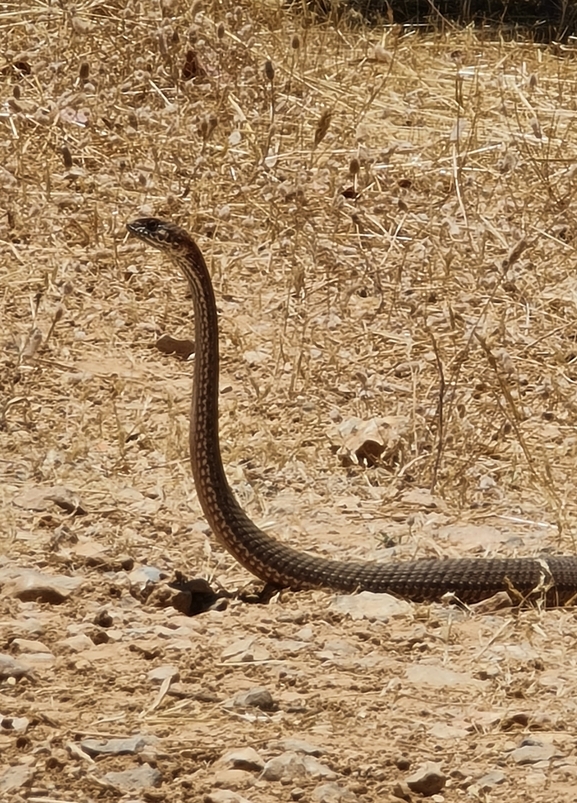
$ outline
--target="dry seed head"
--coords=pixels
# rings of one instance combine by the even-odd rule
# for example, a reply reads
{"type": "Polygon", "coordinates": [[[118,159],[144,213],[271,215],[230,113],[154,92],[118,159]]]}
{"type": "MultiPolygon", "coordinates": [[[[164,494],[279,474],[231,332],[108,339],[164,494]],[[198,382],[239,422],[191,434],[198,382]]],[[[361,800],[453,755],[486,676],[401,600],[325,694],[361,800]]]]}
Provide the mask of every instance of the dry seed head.
{"type": "Polygon", "coordinates": [[[291,48],[294,50],[298,50],[300,47],[300,38],[298,34],[294,34],[291,40],[291,48]]]}
{"type": "Polygon", "coordinates": [[[21,95],[20,85],[14,85],[13,88],[13,96],[16,100],[20,99],[21,95]]]}
{"type": "Polygon", "coordinates": [[[356,176],[359,173],[360,169],[360,165],[359,160],[355,157],[351,159],[349,166],[349,171],[352,176],[356,176]]]}
{"type": "Polygon", "coordinates": [[[89,77],[90,69],[90,65],[86,62],[82,62],[80,66],[79,73],[79,78],[83,81],[87,81],[89,77]]]}
{"type": "Polygon", "coordinates": [[[36,354],[42,343],[43,339],[43,335],[40,329],[35,328],[31,333],[24,345],[21,352],[21,359],[30,359],[36,354]]]}
{"type": "Polygon", "coordinates": [[[316,147],[325,137],[328,131],[332,117],[332,112],[329,110],[324,110],[321,115],[317,123],[314,135],[314,147],[316,147]]]}
{"type": "Polygon", "coordinates": [[[537,77],[538,76],[534,73],[530,75],[529,80],[529,87],[534,90],[537,86],[538,81],[537,77]]]}
{"type": "Polygon", "coordinates": [[[525,238],[523,238],[513,246],[504,262],[504,267],[510,267],[517,262],[523,252],[528,246],[529,244],[525,238]]]}
{"type": "Polygon", "coordinates": [[[224,38],[225,32],[225,28],[224,23],[220,22],[217,28],[217,37],[220,41],[224,38]]]}
{"type": "Polygon", "coordinates": [[[73,165],[73,162],[70,150],[66,144],[64,144],[61,149],[62,156],[64,165],[67,170],[71,169],[73,165]]]}
{"type": "Polygon", "coordinates": [[[275,71],[274,66],[271,60],[265,60],[264,71],[265,76],[270,83],[274,82],[275,71]]]}

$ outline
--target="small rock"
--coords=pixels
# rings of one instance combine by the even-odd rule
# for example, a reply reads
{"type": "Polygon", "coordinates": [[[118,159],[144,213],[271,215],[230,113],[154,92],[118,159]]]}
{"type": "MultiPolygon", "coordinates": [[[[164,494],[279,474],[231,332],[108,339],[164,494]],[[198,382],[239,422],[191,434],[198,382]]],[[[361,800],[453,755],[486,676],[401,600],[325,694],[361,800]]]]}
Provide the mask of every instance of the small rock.
{"type": "Polygon", "coordinates": [[[39,653],[52,654],[50,649],[40,641],[20,638],[17,638],[12,641],[12,645],[18,653],[30,653],[34,654],[39,653]]]}
{"type": "Polygon", "coordinates": [[[411,775],[406,778],[407,785],[411,791],[419,793],[425,796],[431,796],[437,794],[444,788],[446,781],[446,776],[440,769],[440,765],[433,762],[427,762],[422,765],[411,775]]]}
{"type": "Polygon", "coordinates": [[[412,799],[411,791],[408,786],[405,782],[401,781],[394,784],[392,791],[393,796],[398,799],[406,801],[407,803],[411,803],[412,799]]]}
{"type": "Polygon", "coordinates": [[[0,791],[6,793],[13,792],[31,783],[34,773],[31,768],[23,765],[18,765],[7,768],[0,776],[0,791]]]}
{"type": "Polygon", "coordinates": [[[178,682],[180,679],[179,671],[177,667],[173,665],[162,665],[149,671],[147,676],[149,680],[156,684],[160,684],[167,678],[178,682]]]}
{"type": "Polygon", "coordinates": [[[227,766],[234,769],[238,769],[255,772],[259,772],[263,769],[265,762],[256,750],[251,747],[247,747],[227,752],[219,759],[218,764],[222,766],[227,766]]]}
{"type": "Polygon", "coordinates": [[[251,801],[237,793],[227,789],[223,789],[210,792],[210,793],[204,796],[203,803],[251,803],[251,801]]]}
{"type": "Polygon", "coordinates": [[[239,693],[233,698],[232,705],[235,707],[247,708],[245,707],[255,707],[265,711],[271,711],[276,710],[277,706],[271,694],[266,688],[257,687],[247,691],[239,693]]]}
{"type": "Polygon", "coordinates": [[[319,786],[312,792],[312,800],[318,803],[355,803],[358,799],[354,793],[348,789],[342,787],[335,783],[327,783],[319,786]]]}
{"type": "Polygon", "coordinates": [[[105,774],[103,778],[106,782],[121,789],[131,790],[132,789],[140,789],[150,787],[159,787],[162,781],[162,776],[160,772],[146,763],[136,768],[118,772],[112,771],[105,774]]]}
{"type": "Polygon", "coordinates": [[[32,570],[22,569],[17,576],[10,579],[4,584],[2,590],[4,595],[14,597],[23,601],[34,601],[51,604],[60,604],[70,597],[73,592],[84,582],[78,577],[54,576],[32,570]]]}
{"type": "Polygon", "coordinates": [[[215,786],[230,789],[243,789],[254,783],[254,774],[240,769],[223,769],[215,772],[213,778],[213,782],[215,786]]]}
{"type": "Polygon", "coordinates": [[[298,801],[302,799],[306,794],[306,790],[300,787],[295,787],[290,791],[291,800],[298,801]]]}
{"type": "Polygon", "coordinates": [[[145,734],[139,734],[131,737],[121,738],[116,738],[108,740],[86,739],[80,742],[81,747],[89,756],[106,755],[111,755],[134,754],[142,752],[145,748],[157,745],[159,741],[157,737],[145,734]]]}
{"type": "Polygon", "coordinates": [[[255,661],[268,660],[271,654],[253,637],[249,637],[237,641],[227,646],[222,652],[221,657],[223,661],[230,662],[241,662],[250,663],[255,661]]]}
{"type": "Polygon", "coordinates": [[[532,739],[522,741],[522,745],[511,752],[511,756],[518,765],[533,764],[543,761],[547,762],[554,758],[560,758],[564,755],[558,751],[553,744],[544,744],[532,739]]]}
{"type": "Polygon", "coordinates": [[[50,487],[33,487],[14,497],[13,501],[15,505],[22,508],[39,512],[47,511],[53,503],[69,514],[84,515],[86,511],[82,506],[79,500],[74,493],[64,486],[52,486],[50,487]]]}
{"type": "Polygon", "coordinates": [[[329,639],[324,643],[322,651],[316,654],[322,658],[327,656],[331,659],[334,655],[343,657],[355,655],[358,651],[356,646],[343,639],[329,639]]]}
{"type": "Polygon", "coordinates": [[[328,780],[336,780],[337,774],[308,754],[303,756],[291,751],[287,751],[281,755],[270,760],[266,763],[261,776],[266,781],[281,781],[285,783],[301,781],[310,777],[326,778],[328,780]]]}
{"type": "Polygon", "coordinates": [[[34,670],[29,666],[18,661],[7,655],[0,653],[0,679],[3,680],[10,677],[17,679],[24,677],[34,677],[34,670]]]}
{"type": "Polygon", "coordinates": [[[4,733],[25,732],[29,724],[29,718],[21,717],[4,716],[0,714],[0,733],[4,733]]]}
{"type": "Polygon", "coordinates": [[[411,604],[388,594],[378,594],[364,591],[359,594],[353,595],[341,595],[334,598],[329,607],[330,609],[349,615],[353,620],[366,619],[387,621],[391,618],[409,616],[412,612],[411,604]]]}
{"type": "Polygon", "coordinates": [[[91,639],[85,634],[82,633],[62,639],[55,643],[56,645],[62,653],[72,652],[73,653],[78,653],[91,648],[95,645],[94,644],[91,639]]]}
{"type": "Polygon", "coordinates": [[[505,773],[499,770],[492,770],[484,775],[475,782],[475,786],[482,792],[489,792],[493,787],[502,783],[508,778],[505,773]]]}

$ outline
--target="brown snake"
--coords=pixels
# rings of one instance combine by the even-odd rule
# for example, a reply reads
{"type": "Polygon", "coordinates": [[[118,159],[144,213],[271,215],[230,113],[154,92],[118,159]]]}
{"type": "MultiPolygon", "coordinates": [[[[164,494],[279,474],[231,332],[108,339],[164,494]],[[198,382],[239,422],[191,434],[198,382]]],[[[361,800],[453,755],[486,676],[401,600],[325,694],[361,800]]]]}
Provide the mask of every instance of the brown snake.
{"type": "Polygon", "coordinates": [[[437,600],[449,592],[465,603],[475,602],[501,591],[507,591],[516,604],[543,598],[548,605],[572,604],[577,594],[577,556],[562,556],[499,558],[426,559],[397,563],[382,563],[328,560],[303,553],[281,543],[258,528],[240,507],[227,481],[221,459],[218,424],[219,343],[217,312],[212,282],[204,259],[197,245],[186,231],[176,225],[153,218],[143,218],[127,225],[129,231],[171,258],[188,280],[193,297],[196,350],[190,424],[190,455],[196,491],[205,516],[217,539],[239,563],[260,579],[280,588],[325,588],[345,592],[364,590],[390,594],[416,601],[437,600]]]}

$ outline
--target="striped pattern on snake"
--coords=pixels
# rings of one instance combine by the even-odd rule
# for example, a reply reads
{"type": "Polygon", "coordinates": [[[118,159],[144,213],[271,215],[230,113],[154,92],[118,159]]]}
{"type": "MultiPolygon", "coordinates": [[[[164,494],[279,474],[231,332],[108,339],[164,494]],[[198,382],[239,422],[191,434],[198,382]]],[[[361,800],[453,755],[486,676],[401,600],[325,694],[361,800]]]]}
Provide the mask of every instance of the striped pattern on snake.
{"type": "Polygon", "coordinates": [[[577,556],[561,556],[502,558],[427,559],[396,563],[381,563],[328,560],[296,550],[268,535],[253,523],[239,505],[226,479],[221,457],[218,424],[219,340],[216,303],[211,278],[201,251],[188,233],[177,225],[154,218],[143,218],[127,225],[129,232],[168,256],[188,280],[193,299],[196,349],[190,422],[190,456],[196,491],[205,516],[215,536],[237,561],[258,578],[276,587],[297,589],[324,588],[345,592],[365,590],[381,593],[385,592],[414,601],[436,601],[449,592],[465,603],[477,602],[500,591],[507,591],[515,604],[542,599],[550,606],[572,604],[577,594],[577,556]]]}

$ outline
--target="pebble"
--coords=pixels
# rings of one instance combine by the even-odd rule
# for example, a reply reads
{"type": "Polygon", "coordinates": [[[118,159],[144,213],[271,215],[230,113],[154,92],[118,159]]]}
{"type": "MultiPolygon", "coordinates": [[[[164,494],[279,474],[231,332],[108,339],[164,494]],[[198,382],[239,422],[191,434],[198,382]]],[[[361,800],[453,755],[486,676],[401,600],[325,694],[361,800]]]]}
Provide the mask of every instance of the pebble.
{"type": "Polygon", "coordinates": [[[133,736],[124,738],[115,738],[107,740],[87,739],[81,741],[80,746],[89,756],[106,755],[111,755],[134,754],[139,753],[146,748],[157,745],[160,741],[157,737],[146,734],[138,734],[133,736]]]}
{"type": "Polygon", "coordinates": [[[205,796],[202,803],[251,803],[251,801],[237,793],[227,789],[213,791],[205,796]]]}
{"type": "Polygon", "coordinates": [[[335,597],[330,604],[329,609],[349,615],[354,620],[367,619],[372,620],[387,621],[391,618],[411,616],[413,609],[409,603],[387,594],[378,594],[364,591],[359,594],[353,595],[340,595],[335,597]]]}
{"type": "Polygon", "coordinates": [[[18,765],[7,768],[0,776],[0,792],[9,793],[21,788],[29,783],[32,779],[34,774],[32,768],[22,765],[18,765]]]}
{"type": "Polygon", "coordinates": [[[0,713],[0,733],[5,733],[24,732],[27,730],[29,723],[29,719],[25,717],[21,717],[5,716],[0,713]]]}
{"type": "Polygon", "coordinates": [[[431,796],[437,794],[444,788],[446,781],[446,775],[440,770],[440,765],[434,762],[427,762],[422,765],[413,773],[405,779],[407,785],[411,791],[416,792],[425,796],[431,796]]]}
{"type": "Polygon", "coordinates": [[[335,783],[327,783],[319,786],[312,792],[312,800],[316,803],[355,803],[358,799],[356,795],[350,790],[335,783]]]}
{"type": "Polygon", "coordinates": [[[17,638],[12,641],[11,645],[19,654],[24,653],[32,654],[41,653],[52,654],[50,649],[44,644],[38,640],[25,639],[21,638],[17,638]]]}
{"type": "Polygon", "coordinates": [[[251,785],[254,781],[254,775],[246,770],[236,769],[223,769],[215,771],[213,778],[213,782],[215,786],[230,789],[244,789],[251,785]]]}
{"type": "Polygon", "coordinates": [[[179,681],[180,677],[179,670],[176,666],[167,664],[159,666],[149,671],[147,676],[148,680],[156,684],[160,684],[168,678],[174,681],[179,681]]]}
{"type": "Polygon", "coordinates": [[[34,677],[34,670],[29,666],[16,660],[10,656],[0,653],[0,679],[5,679],[11,677],[18,679],[25,677],[34,677]]]}
{"type": "Polygon", "coordinates": [[[162,779],[161,772],[145,763],[139,767],[123,771],[112,771],[107,773],[103,776],[103,780],[121,789],[129,790],[160,786],[162,779]]]}
{"type": "MultiPolygon", "coordinates": [[[[17,574],[4,582],[2,589],[3,595],[14,597],[23,601],[33,601],[51,604],[60,604],[70,597],[80,586],[84,581],[79,577],[55,576],[23,568],[18,570],[17,574]]],[[[5,579],[0,576],[0,583],[5,579]]],[[[9,572],[14,575],[13,571],[9,572]]]]}
{"type": "Polygon", "coordinates": [[[95,645],[88,636],[84,634],[80,634],[57,640],[56,645],[59,653],[78,653],[91,648],[95,645]]]}
{"type": "Polygon", "coordinates": [[[474,786],[481,792],[488,792],[495,786],[505,782],[507,778],[506,774],[499,770],[492,770],[484,775],[475,782],[474,786]]]}
{"type": "Polygon", "coordinates": [[[301,781],[307,778],[325,778],[329,780],[336,780],[337,776],[335,772],[309,755],[300,755],[292,751],[288,751],[268,761],[265,765],[261,776],[263,780],[271,781],[294,782],[301,781]]]}
{"type": "Polygon", "coordinates": [[[511,756],[518,765],[535,764],[543,761],[547,762],[554,758],[561,758],[563,756],[552,743],[543,743],[533,739],[524,739],[520,746],[511,752],[511,756]]]}
{"type": "Polygon", "coordinates": [[[265,711],[272,711],[277,709],[277,705],[274,700],[271,694],[266,688],[260,687],[256,687],[245,692],[241,692],[234,697],[232,702],[233,707],[245,708],[250,707],[255,707],[265,711]]]}
{"type": "Polygon", "coordinates": [[[253,747],[247,747],[230,751],[226,753],[219,759],[218,764],[222,766],[226,766],[234,769],[238,769],[255,772],[259,772],[265,767],[265,762],[258,752],[253,747]]]}
{"type": "Polygon", "coordinates": [[[256,661],[268,660],[271,654],[253,637],[249,637],[244,639],[236,641],[224,648],[221,654],[222,660],[228,662],[243,662],[250,663],[256,661]]]}

